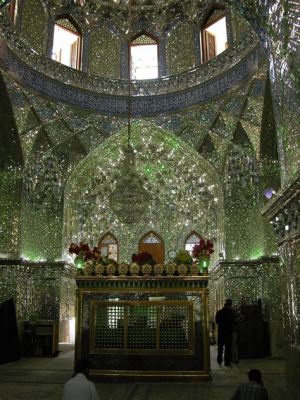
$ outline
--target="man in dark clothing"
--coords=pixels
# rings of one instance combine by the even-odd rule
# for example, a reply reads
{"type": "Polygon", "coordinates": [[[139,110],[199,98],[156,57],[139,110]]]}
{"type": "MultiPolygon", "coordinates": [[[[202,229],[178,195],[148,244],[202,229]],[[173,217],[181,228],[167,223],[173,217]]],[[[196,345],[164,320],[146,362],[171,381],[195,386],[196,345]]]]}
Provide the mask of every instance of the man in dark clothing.
{"type": "Polygon", "coordinates": [[[232,332],[234,321],[234,314],[232,310],[232,300],[227,300],[224,305],[224,306],[221,310],[217,311],[215,320],[218,326],[218,353],[217,360],[218,364],[221,364],[223,360],[223,351],[225,346],[225,352],[224,356],[225,366],[231,366],[231,356],[232,336],[232,332]]]}
{"type": "Polygon", "coordinates": [[[268,393],[264,387],[260,371],[256,369],[251,369],[248,374],[249,382],[247,383],[242,383],[237,389],[235,393],[230,400],[269,400],[268,393]]]}

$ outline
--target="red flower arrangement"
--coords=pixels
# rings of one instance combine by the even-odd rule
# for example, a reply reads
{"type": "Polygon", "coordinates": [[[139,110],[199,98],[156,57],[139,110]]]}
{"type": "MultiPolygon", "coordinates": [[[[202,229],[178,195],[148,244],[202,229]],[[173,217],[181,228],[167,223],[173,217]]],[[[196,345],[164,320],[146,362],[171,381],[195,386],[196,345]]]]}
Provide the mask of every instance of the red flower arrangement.
{"type": "Polygon", "coordinates": [[[212,241],[208,239],[209,240],[205,240],[205,239],[201,237],[199,241],[199,244],[196,244],[193,248],[192,253],[193,257],[198,259],[199,257],[204,256],[210,258],[210,256],[214,251],[213,246],[214,248],[214,245],[212,241]]]}
{"type": "Polygon", "coordinates": [[[80,241],[79,245],[72,242],[69,248],[69,252],[72,254],[76,254],[76,255],[81,257],[86,261],[92,259],[97,259],[101,257],[101,255],[98,248],[96,247],[95,246],[92,250],[87,243],[81,242],[80,241]]]}
{"type": "Polygon", "coordinates": [[[140,252],[142,253],[132,255],[132,262],[135,263],[136,263],[141,266],[147,264],[154,265],[155,263],[155,262],[151,254],[147,252],[140,252]]]}
{"type": "Polygon", "coordinates": [[[74,261],[75,265],[79,268],[83,268],[85,262],[90,261],[95,266],[99,264],[103,265],[107,265],[111,264],[116,265],[116,261],[112,259],[107,256],[103,257],[98,247],[94,247],[91,249],[87,243],[81,242],[80,241],[79,245],[75,243],[71,243],[68,251],[72,254],[76,254],[76,257],[74,261]]]}

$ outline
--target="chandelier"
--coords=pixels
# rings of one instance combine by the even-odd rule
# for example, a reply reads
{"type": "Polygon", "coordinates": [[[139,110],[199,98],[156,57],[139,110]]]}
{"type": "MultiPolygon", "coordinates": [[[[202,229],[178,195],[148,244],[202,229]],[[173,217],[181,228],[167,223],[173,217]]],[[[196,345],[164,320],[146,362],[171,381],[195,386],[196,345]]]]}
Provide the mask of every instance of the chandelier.
{"type": "MultiPolygon", "coordinates": [[[[127,131],[127,145],[123,148],[124,157],[120,164],[120,173],[117,179],[115,188],[109,198],[110,206],[112,210],[118,217],[121,221],[127,224],[137,223],[145,212],[150,198],[149,193],[144,189],[142,181],[136,170],[135,163],[135,157],[134,150],[131,144],[131,85],[130,62],[128,64],[128,103],[127,114],[128,118],[127,131]]],[[[129,1],[129,36],[130,38],[131,16],[131,1],[129,1]]]]}
{"type": "Polygon", "coordinates": [[[120,176],[117,178],[115,190],[111,194],[109,199],[111,208],[121,221],[128,224],[135,223],[139,221],[146,210],[149,197],[148,192],[144,189],[142,181],[135,168],[135,157],[133,148],[129,142],[124,149],[124,158],[120,165],[120,176]]]}

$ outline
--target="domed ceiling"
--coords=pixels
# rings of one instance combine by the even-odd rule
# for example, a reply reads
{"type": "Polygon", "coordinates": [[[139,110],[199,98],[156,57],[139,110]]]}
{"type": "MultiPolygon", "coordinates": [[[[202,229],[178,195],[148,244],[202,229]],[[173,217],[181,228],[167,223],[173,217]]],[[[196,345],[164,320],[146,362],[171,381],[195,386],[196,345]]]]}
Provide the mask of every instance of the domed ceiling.
{"type": "MultiPolygon", "coordinates": [[[[37,232],[45,211],[47,218],[58,210],[63,195],[65,206],[64,241],[66,249],[71,240],[85,239],[96,243],[100,235],[109,230],[127,244],[119,254],[126,260],[135,249],[134,245],[147,227],[157,231],[162,235],[168,248],[179,247],[187,234],[194,229],[209,237],[215,237],[219,251],[223,252],[224,240],[222,222],[224,196],[227,185],[238,185],[239,200],[251,204],[258,201],[258,162],[265,147],[264,140],[271,141],[270,121],[263,114],[266,95],[266,83],[265,66],[249,82],[215,102],[170,115],[162,115],[145,119],[133,118],[133,145],[136,152],[137,170],[152,198],[149,211],[134,230],[119,222],[109,209],[108,198],[113,188],[122,156],[122,150],[126,136],[125,132],[126,120],[77,109],[59,103],[51,102],[24,90],[6,79],[26,162],[26,198],[40,216],[34,223],[37,232]],[[264,133],[265,140],[261,136],[262,124],[264,133]],[[203,195],[208,196],[204,201],[203,195]]],[[[256,219],[244,215],[249,231],[253,222],[258,232],[256,219]]],[[[231,204],[234,215],[231,221],[238,217],[240,212],[236,204],[231,204]]],[[[249,243],[249,238],[239,242],[239,253],[243,244],[245,250],[249,243]]],[[[32,228],[32,221],[30,216],[26,225],[32,228]]],[[[257,233],[254,240],[261,241],[261,237],[257,233]]],[[[236,236],[242,227],[235,227],[236,236]]]]}
{"type": "Polygon", "coordinates": [[[130,12],[132,18],[131,22],[144,20],[143,21],[157,20],[158,23],[166,25],[171,23],[175,20],[185,16],[194,17],[200,13],[202,7],[209,1],[205,0],[184,0],[180,1],[176,0],[138,0],[112,0],[108,1],[86,0],[79,0],[74,2],[61,0],[51,0],[47,2],[54,12],[61,7],[69,8],[74,14],[83,19],[89,24],[93,24],[102,19],[123,22],[124,26],[129,24],[128,16],[130,12]]]}
{"type": "MultiPolygon", "coordinates": [[[[30,7],[23,10],[24,20],[18,45],[15,36],[11,35],[7,50],[6,67],[11,60],[12,67],[3,75],[20,140],[24,163],[24,212],[22,224],[23,254],[41,253],[48,257],[59,256],[61,241],[66,250],[70,241],[89,239],[90,244],[96,244],[99,236],[109,230],[123,241],[122,258],[128,259],[141,235],[151,228],[164,237],[167,248],[182,247],[185,236],[194,230],[216,240],[216,256],[223,251],[228,237],[227,253],[249,257],[253,247],[263,246],[260,224],[255,218],[259,216],[259,162],[268,137],[273,142],[269,112],[266,108],[266,99],[271,98],[267,86],[267,67],[261,49],[246,23],[232,13],[232,46],[222,54],[209,62],[190,69],[178,62],[188,58],[188,53],[196,54],[192,32],[211,8],[211,1],[184,1],[148,2],[132,2],[133,31],[146,29],[164,36],[168,63],[177,73],[171,77],[133,84],[133,144],[136,154],[137,170],[151,196],[151,203],[143,220],[132,229],[119,221],[109,208],[108,198],[114,187],[121,160],[127,122],[128,85],[124,79],[94,74],[69,68],[50,60],[45,53],[46,40],[38,42],[47,25],[48,18],[44,8],[39,8],[43,25],[34,25],[34,36],[30,17],[35,15],[30,7]],[[229,201],[237,193],[243,205],[229,201]],[[43,238],[38,234],[46,225],[48,229],[43,238]],[[247,231],[239,222],[241,217],[247,224],[247,231]],[[185,46],[187,57],[178,51],[185,46]],[[45,242],[52,242],[54,247],[46,248],[45,242]],[[256,237],[251,236],[251,229],[257,229],[256,237]],[[223,222],[227,221],[227,234],[223,222]]],[[[112,52],[111,43],[117,43],[121,58],[128,41],[128,2],[107,2],[89,1],[77,3],[66,1],[43,2],[51,16],[52,24],[57,16],[67,13],[92,37],[98,39],[97,33],[104,23],[109,24],[114,42],[108,40],[102,52],[93,53],[107,65],[106,74],[112,72],[110,66],[120,65],[120,58],[109,58],[112,52]]],[[[36,14],[40,0],[32,0],[24,4],[33,6],[36,14]]]]}

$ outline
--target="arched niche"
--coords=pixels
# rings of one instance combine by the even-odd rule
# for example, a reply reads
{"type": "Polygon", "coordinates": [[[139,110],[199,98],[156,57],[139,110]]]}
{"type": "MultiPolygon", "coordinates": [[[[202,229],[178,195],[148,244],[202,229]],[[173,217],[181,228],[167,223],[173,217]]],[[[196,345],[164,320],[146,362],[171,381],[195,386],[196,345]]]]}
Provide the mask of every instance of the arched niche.
{"type": "Polygon", "coordinates": [[[102,256],[104,257],[108,257],[115,260],[117,262],[118,260],[119,246],[117,238],[111,233],[107,232],[103,235],[102,235],[98,243],[98,247],[102,256]]]}
{"type": "Polygon", "coordinates": [[[154,231],[151,230],[142,236],[139,242],[139,253],[143,252],[147,252],[152,255],[153,259],[158,263],[163,263],[165,259],[164,241],[163,240],[160,235],[159,235],[154,231]]]}
{"type": "Polygon", "coordinates": [[[193,230],[186,236],[184,242],[184,246],[185,250],[188,250],[192,256],[192,251],[194,246],[199,243],[201,236],[199,233],[194,230],[193,230]]]}
{"type": "Polygon", "coordinates": [[[64,224],[63,241],[67,254],[70,242],[78,242],[84,238],[89,238],[90,242],[98,243],[99,237],[99,232],[112,232],[116,234],[119,242],[119,260],[129,262],[133,253],[137,253],[139,240],[147,231],[152,230],[159,233],[164,242],[165,249],[178,249],[183,246],[185,236],[194,229],[205,237],[216,237],[216,243],[222,243],[223,199],[219,178],[214,168],[188,144],[165,129],[153,125],[147,122],[138,120],[132,124],[131,135],[132,148],[139,150],[136,153],[136,169],[143,182],[145,189],[149,191],[152,199],[146,206],[146,211],[141,220],[132,225],[122,223],[110,208],[109,197],[115,187],[115,178],[119,171],[119,167],[124,156],[122,150],[127,143],[128,136],[126,128],[122,128],[119,132],[104,141],[85,158],[80,161],[68,178],[65,193],[64,224]]]}

